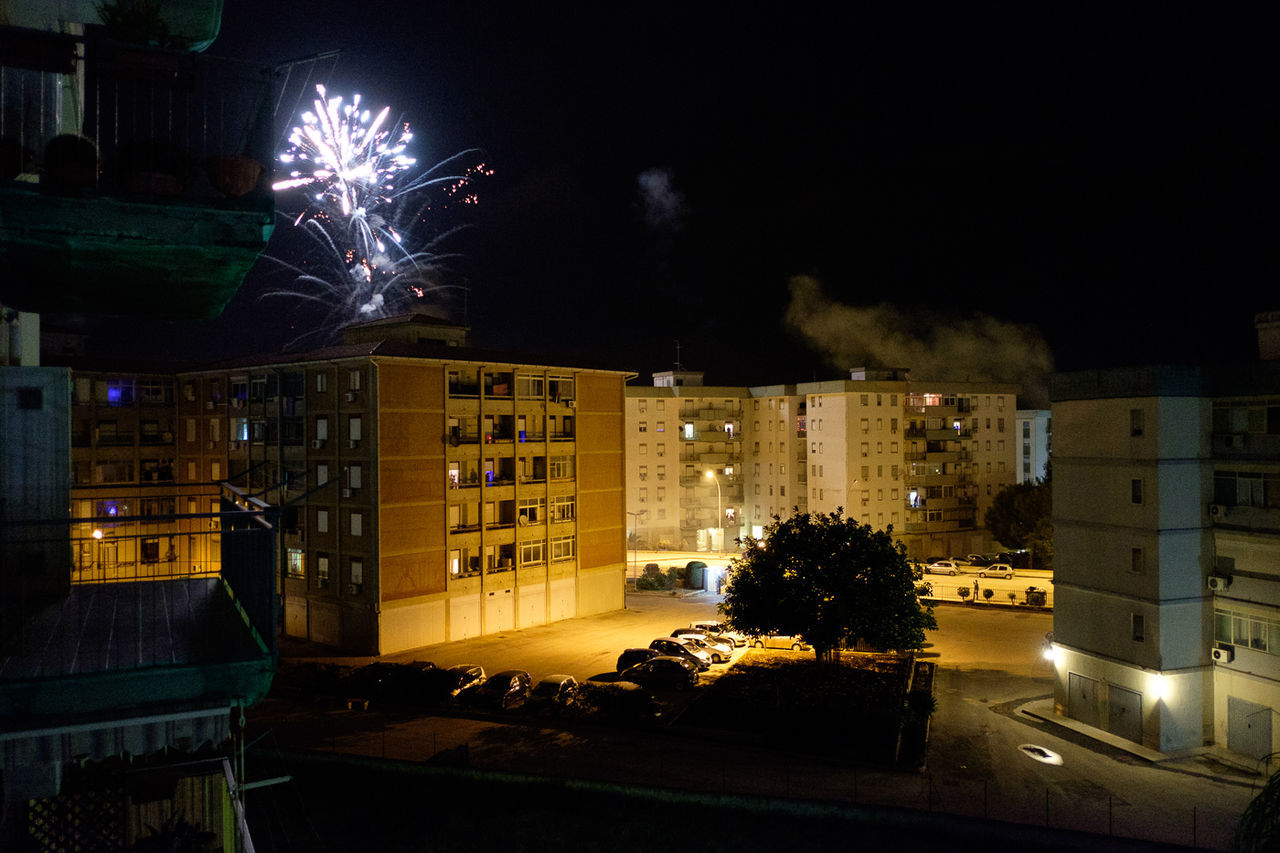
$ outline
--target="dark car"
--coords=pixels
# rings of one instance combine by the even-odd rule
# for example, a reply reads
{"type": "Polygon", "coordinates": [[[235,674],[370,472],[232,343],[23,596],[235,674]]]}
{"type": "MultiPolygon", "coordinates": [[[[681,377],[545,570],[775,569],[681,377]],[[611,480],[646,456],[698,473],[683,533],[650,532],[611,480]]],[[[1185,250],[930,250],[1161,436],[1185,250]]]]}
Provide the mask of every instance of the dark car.
{"type": "Polygon", "coordinates": [[[700,670],[708,669],[711,662],[711,657],[709,653],[696,649],[676,638],[657,638],[650,643],[649,648],[655,651],[660,655],[685,658],[697,665],[700,670]]]}
{"type": "Polygon", "coordinates": [[[628,648],[621,653],[617,661],[616,668],[616,672],[621,672],[635,665],[656,657],[660,653],[651,648],[628,648]]]}
{"type": "Polygon", "coordinates": [[[648,661],[636,665],[619,674],[619,680],[636,683],[650,690],[663,689],[682,690],[697,685],[699,668],[696,663],[687,658],[660,655],[648,661]]]}
{"type": "Polygon", "coordinates": [[[496,673],[476,686],[467,690],[465,694],[469,703],[482,707],[503,711],[509,710],[525,704],[532,686],[532,676],[526,671],[509,670],[496,673]]]}
{"type": "Polygon", "coordinates": [[[531,706],[544,707],[561,707],[571,701],[578,691],[579,685],[577,681],[573,676],[562,674],[551,674],[541,679],[530,691],[528,701],[531,706]]]}
{"type": "Polygon", "coordinates": [[[347,672],[340,680],[338,687],[341,698],[349,701],[354,699],[370,701],[380,704],[412,704],[422,701],[431,679],[438,670],[431,662],[397,663],[374,662],[347,672]]]}
{"type": "Polygon", "coordinates": [[[426,701],[437,703],[447,702],[472,687],[483,682],[485,675],[483,666],[463,664],[437,670],[425,674],[426,687],[424,692],[426,701]]]}

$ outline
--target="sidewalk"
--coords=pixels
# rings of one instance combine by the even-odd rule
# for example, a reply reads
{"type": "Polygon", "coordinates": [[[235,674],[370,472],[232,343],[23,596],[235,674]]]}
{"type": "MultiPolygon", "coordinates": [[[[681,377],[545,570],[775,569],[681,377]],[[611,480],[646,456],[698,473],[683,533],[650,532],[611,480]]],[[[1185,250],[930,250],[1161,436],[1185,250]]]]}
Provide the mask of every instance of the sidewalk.
{"type": "Polygon", "coordinates": [[[1018,709],[1018,713],[1067,729],[1151,763],[1179,772],[1214,779],[1232,784],[1257,785],[1266,781],[1268,774],[1258,768],[1259,761],[1218,746],[1203,747],[1171,753],[1163,753],[1105,731],[1101,730],[1054,712],[1054,702],[1051,697],[1027,703],[1018,709]]]}

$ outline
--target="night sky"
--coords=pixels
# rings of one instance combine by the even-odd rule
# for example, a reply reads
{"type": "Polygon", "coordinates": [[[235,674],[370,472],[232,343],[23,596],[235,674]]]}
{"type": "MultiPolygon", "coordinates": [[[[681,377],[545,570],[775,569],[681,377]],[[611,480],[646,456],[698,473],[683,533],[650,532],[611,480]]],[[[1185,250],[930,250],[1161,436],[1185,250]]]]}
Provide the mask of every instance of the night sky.
{"type": "MultiPolygon", "coordinates": [[[[340,57],[314,67],[333,94],[359,91],[371,107],[390,103],[415,129],[414,153],[426,164],[474,147],[495,175],[476,184],[480,204],[441,213],[440,229],[466,224],[437,247],[451,255],[449,281],[469,284],[465,315],[478,345],[569,354],[647,376],[680,360],[715,384],[762,384],[839,377],[849,365],[878,361],[1031,384],[1044,371],[1154,362],[1254,358],[1252,315],[1275,308],[1277,167],[1280,120],[1279,16],[1265,4],[853,4],[843,11],[806,3],[472,3],[310,2],[289,17],[256,0],[226,0],[222,33],[210,53],[278,62],[337,49],[340,57]]],[[[187,338],[207,348],[277,349],[296,334],[287,312],[265,311],[255,299],[268,277],[261,264],[223,318],[187,338]]]]}

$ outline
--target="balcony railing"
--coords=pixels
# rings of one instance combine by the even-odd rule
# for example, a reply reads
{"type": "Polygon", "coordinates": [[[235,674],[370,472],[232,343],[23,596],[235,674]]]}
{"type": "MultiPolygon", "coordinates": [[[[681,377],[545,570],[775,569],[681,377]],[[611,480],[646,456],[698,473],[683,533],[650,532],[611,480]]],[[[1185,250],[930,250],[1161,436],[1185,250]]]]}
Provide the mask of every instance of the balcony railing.
{"type": "Polygon", "coordinates": [[[117,43],[96,26],[81,37],[4,27],[0,31],[0,176],[0,256],[6,268],[6,303],[33,310],[175,317],[211,317],[219,314],[266,243],[274,223],[267,164],[271,163],[271,77],[267,69],[211,56],[117,43]]]}

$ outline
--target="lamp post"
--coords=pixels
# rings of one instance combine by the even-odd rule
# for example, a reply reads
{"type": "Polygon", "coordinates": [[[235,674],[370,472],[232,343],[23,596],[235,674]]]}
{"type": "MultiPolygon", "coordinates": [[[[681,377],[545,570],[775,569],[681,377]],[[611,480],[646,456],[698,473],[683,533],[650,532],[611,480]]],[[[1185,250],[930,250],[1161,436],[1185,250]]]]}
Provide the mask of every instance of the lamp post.
{"type": "MultiPolygon", "coordinates": [[[[714,470],[708,469],[705,476],[715,482],[717,493],[717,502],[716,525],[721,531],[721,539],[723,539],[722,493],[720,484],[714,470]]],[[[714,530],[717,528],[712,528],[711,539],[709,550],[714,550],[714,530]]]]}
{"type": "Polygon", "coordinates": [[[626,515],[635,517],[633,532],[634,540],[633,545],[633,576],[637,576],[638,562],[638,526],[640,517],[647,514],[647,510],[634,511],[626,511],[626,515]]]}

